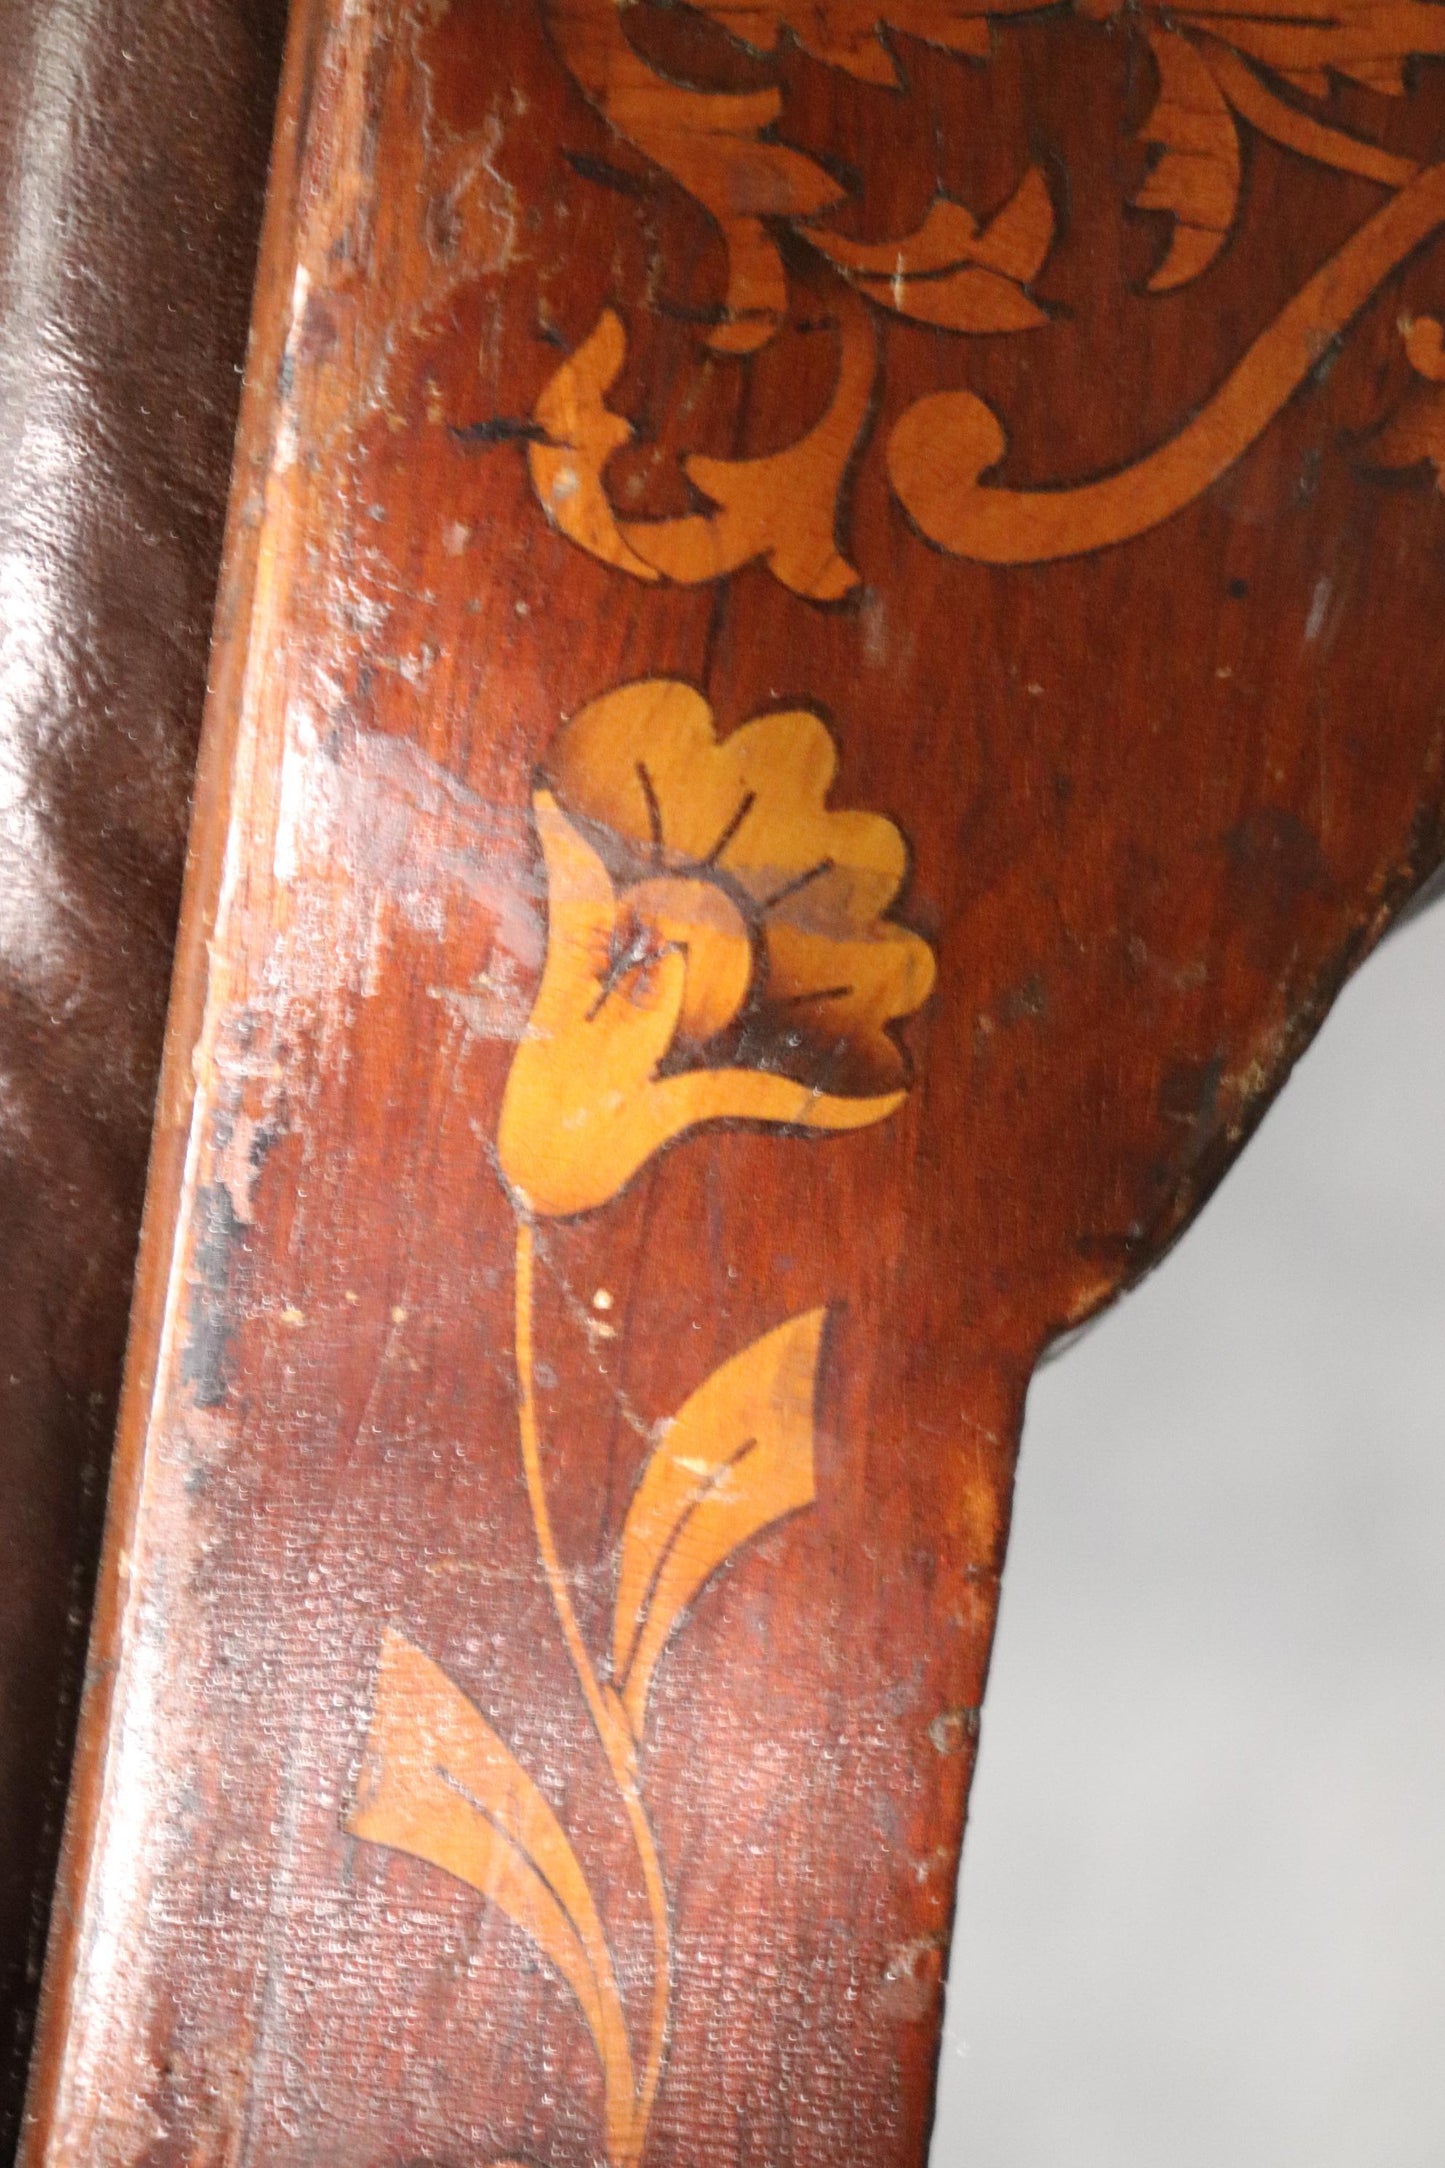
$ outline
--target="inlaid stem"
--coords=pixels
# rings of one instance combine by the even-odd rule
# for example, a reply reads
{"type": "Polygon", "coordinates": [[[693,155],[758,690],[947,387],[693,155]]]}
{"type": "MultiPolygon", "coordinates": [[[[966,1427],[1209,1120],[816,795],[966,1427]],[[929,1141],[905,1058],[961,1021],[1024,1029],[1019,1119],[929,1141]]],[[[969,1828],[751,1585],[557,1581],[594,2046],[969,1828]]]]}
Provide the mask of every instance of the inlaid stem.
{"type": "Polygon", "coordinates": [[[545,1487],[535,1396],[534,1362],[535,1228],[530,1216],[518,1216],[515,1279],[515,1332],[520,1441],[528,1495],[544,1572],[567,1650],[619,1793],[637,1853],[653,1930],[653,1987],[648,2046],[629,2149],[612,2168],[633,2168],[641,2160],[661,2076],[670,2009],[672,1952],[667,1892],[656,1843],[639,1787],[634,1744],[626,1714],[615,1691],[600,1680],[580,1628],[556,1544],[545,1487]]]}

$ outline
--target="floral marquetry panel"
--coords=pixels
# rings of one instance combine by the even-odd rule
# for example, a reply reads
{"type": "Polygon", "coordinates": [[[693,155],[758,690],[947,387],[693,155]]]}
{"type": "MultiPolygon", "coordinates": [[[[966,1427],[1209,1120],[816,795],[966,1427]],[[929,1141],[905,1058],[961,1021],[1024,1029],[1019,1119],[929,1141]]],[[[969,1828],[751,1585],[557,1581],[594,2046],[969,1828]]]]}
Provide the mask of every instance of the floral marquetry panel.
{"type": "Polygon", "coordinates": [[[1224,1172],[1343,981],[1442,855],[1445,565],[1445,5],[1149,9],[870,0],[297,0],[279,129],[105,1574],[27,2136],[26,2168],[837,2168],[919,2168],[925,2158],[954,1893],[1028,1380],[1039,1356],[1157,1260],[1224,1172]]]}

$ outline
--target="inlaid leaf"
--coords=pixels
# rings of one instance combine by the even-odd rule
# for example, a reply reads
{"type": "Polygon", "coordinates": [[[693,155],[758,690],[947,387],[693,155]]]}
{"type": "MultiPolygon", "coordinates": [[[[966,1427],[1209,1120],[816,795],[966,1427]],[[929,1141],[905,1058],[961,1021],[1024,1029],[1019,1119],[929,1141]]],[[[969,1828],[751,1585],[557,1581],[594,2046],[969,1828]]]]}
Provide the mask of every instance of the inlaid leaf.
{"type": "Polygon", "coordinates": [[[1255,0],[1253,5],[1236,0],[1188,0],[1172,13],[1178,22],[1207,30],[1297,89],[1316,98],[1328,95],[1330,73],[1359,83],[1380,94],[1399,96],[1404,90],[1403,63],[1413,57],[1445,53],[1445,11],[1433,0],[1255,0]]]}
{"type": "Polygon", "coordinates": [[[1170,212],[1175,222],[1168,252],[1149,282],[1150,291],[1161,292],[1181,286],[1200,274],[1218,254],[1234,222],[1238,204],[1241,167],[1237,129],[1230,107],[1204,59],[1189,40],[1175,31],[1151,23],[1147,34],[1160,79],[1157,101],[1142,131],[1144,140],[1162,147],[1163,155],[1133,201],[1139,208],[1170,212]]]}
{"type": "Polygon", "coordinates": [[[810,230],[809,239],[842,268],[866,274],[913,277],[942,273],[968,262],[987,267],[1022,284],[1040,271],[1054,236],[1054,215],[1042,169],[1032,166],[1005,205],[983,227],[964,205],[942,194],[935,197],[919,227],[895,240],[868,242],[810,230]]]}
{"type": "Polygon", "coordinates": [[[712,18],[758,52],[772,52],[785,29],[812,56],[868,82],[896,85],[900,78],[883,38],[889,29],[980,59],[989,53],[988,15],[1020,12],[1048,4],[1048,0],[698,0],[712,18]]]}
{"type": "Polygon", "coordinates": [[[1040,329],[1048,320],[1043,311],[1013,282],[987,269],[965,265],[940,277],[907,278],[862,278],[857,283],[875,302],[910,320],[958,332],[987,333],[1040,329]]]}
{"type": "Polygon", "coordinates": [[[345,1824],[349,1834],[411,1855],[443,1870],[489,1899],[529,1936],[572,1990],[592,2034],[604,2072],[610,2156],[615,2157],[613,2139],[625,2144],[635,2111],[633,2070],[622,2007],[608,1945],[584,1871],[552,1807],[493,1728],[429,1657],[393,1630],[384,1636],[376,1693],[357,1805],[345,1824]]]}
{"type": "Polygon", "coordinates": [[[613,1641],[613,1673],[635,1737],[641,1740],[651,1681],[662,1650],[705,1583],[748,1539],[814,1500],[814,1402],[825,1310],[819,1309],[791,1318],[721,1366],[689,1399],[671,1422],[648,1463],[626,1517],[621,1546],[613,1641]]]}
{"type": "Polygon", "coordinates": [[[1031,168],[1010,200],[983,229],[965,206],[941,194],[935,198],[919,227],[894,241],[866,242],[824,232],[809,232],[809,241],[852,277],[873,300],[901,315],[959,331],[984,332],[1035,329],[1048,319],[1022,289],[1041,269],[1053,240],[1055,222],[1046,182],[1039,168],[1031,168]]]}
{"type": "Polygon", "coordinates": [[[650,582],[658,577],[653,567],[632,552],[619,528],[604,488],[603,471],[612,453],[633,439],[633,426],[606,406],[605,399],[626,360],[626,338],[621,319],[608,307],[576,352],[560,365],[539,396],[533,418],[545,434],[527,446],[531,477],[542,506],[559,529],[595,557],[650,582]]]}
{"type": "Polygon", "coordinates": [[[694,453],[683,461],[686,475],[712,508],[667,519],[618,522],[607,495],[602,472],[611,453],[633,436],[632,426],[605,406],[605,398],[626,360],[626,337],[616,312],[606,308],[581,347],[558,368],[535,405],[534,420],[546,434],[527,448],[531,475],[538,496],[557,528],[595,557],[652,582],[660,576],[685,583],[709,582],[760,556],[783,585],[814,599],[835,601],[858,584],[858,575],[838,549],[835,530],[838,494],[868,409],[874,379],[875,347],[866,311],[857,305],[839,318],[839,375],[823,416],[793,444],[760,457],[728,460],[694,453]]]}
{"type": "Polygon", "coordinates": [[[1372,464],[1387,470],[1406,469],[1428,463],[1434,468],[1437,488],[1445,493],[1445,330],[1438,319],[1426,316],[1413,319],[1404,332],[1405,347],[1415,378],[1371,443],[1372,464]]]}

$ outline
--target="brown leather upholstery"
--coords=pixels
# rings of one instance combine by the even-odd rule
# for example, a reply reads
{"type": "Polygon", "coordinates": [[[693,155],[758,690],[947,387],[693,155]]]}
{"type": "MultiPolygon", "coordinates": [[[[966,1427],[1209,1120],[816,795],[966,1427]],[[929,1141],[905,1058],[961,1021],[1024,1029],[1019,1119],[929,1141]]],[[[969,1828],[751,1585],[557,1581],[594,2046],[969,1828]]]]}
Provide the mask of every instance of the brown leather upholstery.
{"type": "Polygon", "coordinates": [[[285,0],[0,0],[0,2159],[10,2157],[61,1808],[137,1228],[285,0]]]}

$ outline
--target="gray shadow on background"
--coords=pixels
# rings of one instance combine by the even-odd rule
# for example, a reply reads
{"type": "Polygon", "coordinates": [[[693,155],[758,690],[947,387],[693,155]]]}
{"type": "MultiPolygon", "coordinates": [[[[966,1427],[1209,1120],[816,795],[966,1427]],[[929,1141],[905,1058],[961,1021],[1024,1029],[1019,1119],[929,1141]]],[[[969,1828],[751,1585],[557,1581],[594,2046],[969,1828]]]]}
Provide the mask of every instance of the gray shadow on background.
{"type": "Polygon", "coordinates": [[[1029,1400],[1014,1525],[961,1882],[933,2168],[1436,2168],[1445,2162],[1445,904],[1437,905],[1367,963],[1205,1215],[1156,1275],[1035,1381],[1029,1400]]]}

